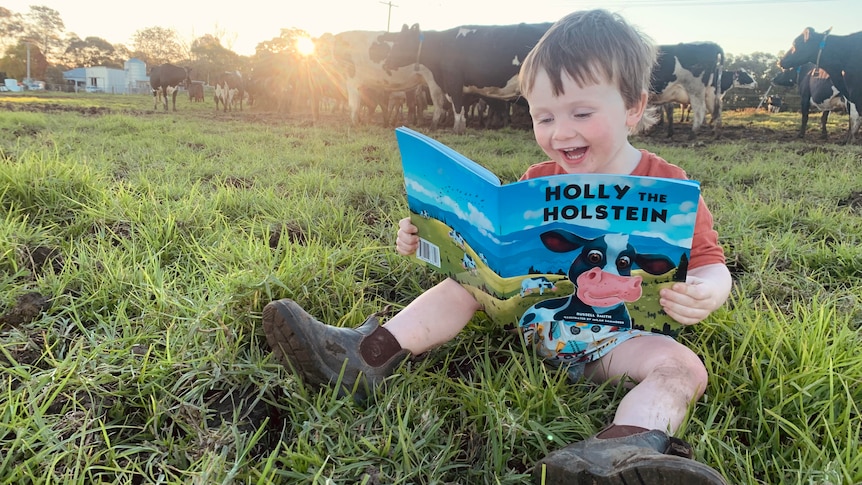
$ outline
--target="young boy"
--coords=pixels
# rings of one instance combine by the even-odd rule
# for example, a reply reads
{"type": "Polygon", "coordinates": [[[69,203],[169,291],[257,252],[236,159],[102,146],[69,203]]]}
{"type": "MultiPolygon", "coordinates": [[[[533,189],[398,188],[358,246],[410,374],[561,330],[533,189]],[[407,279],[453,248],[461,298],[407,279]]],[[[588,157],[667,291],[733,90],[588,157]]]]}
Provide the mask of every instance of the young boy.
{"type": "MultiPolygon", "coordinates": [[[[651,73],[656,57],[655,46],[620,17],[602,10],[571,13],[553,25],[523,62],[520,74],[521,92],[529,103],[536,141],[551,160],[531,166],[521,179],[568,173],[601,173],[686,178],[684,171],[653,154],[632,147],[627,135],[643,122],[651,73]]],[[[668,336],[628,329],[610,338],[614,342],[600,348],[579,371],[595,382],[625,380],[634,383],[616,411],[612,424],[591,438],[553,452],[535,466],[534,479],[546,483],[634,483],[725,484],[717,471],[691,460],[691,446],[671,436],[685,418],[689,405],[703,394],[707,383],[707,370],[694,352],[668,336]]],[[[427,351],[452,339],[481,307],[470,293],[449,278],[425,292],[380,327],[374,315],[357,329],[340,328],[320,323],[287,298],[269,303],[263,311],[264,331],[277,359],[298,372],[308,385],[335,383],[344,368],[340,392],[350,394],[355,387],[360,398],[388,376],[407,357],[427,351]]],[[[686,281],[661,291],[661,303],[667,314],[685,326],[699,323],[726,301],[732,284],[710,212],[701,199],[686,281]]],[[[417,228],[407,219],[400,220],[395,249],[402,255],[414,254],[418,246],[417,228]]]]}

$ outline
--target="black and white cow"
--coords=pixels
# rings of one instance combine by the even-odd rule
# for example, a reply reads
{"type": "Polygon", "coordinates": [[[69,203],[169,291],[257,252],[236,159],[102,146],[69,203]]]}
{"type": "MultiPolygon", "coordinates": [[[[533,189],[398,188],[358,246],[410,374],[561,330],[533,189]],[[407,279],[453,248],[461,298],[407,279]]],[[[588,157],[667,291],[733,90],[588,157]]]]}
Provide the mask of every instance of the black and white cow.
{"type": "Polygon", "coordinates": [[[554,283],[544,276],[538,276],[523,279],[521,282],[521,288],[519,295],[523,297],[538,291],[539,295],[543,295],[545,291],[553,291],[557,289],[554,283]]]}
{"type": "MultiPolygon", "coordinates": [[[[334,56],[344,76],[351,121],[354,125],[359,123],[359,115],[363,102],[363,93],[380,92],[386,97],[392,92],[413,90],[415,95],[417,87],[427,86],[427,93],[434,110],[432,117],[432,128],[436,128],[444,111],[445,96],[429,70],[423,67],[416,69],[409,67],[397,69],[384,69],[383,64],[390,52],[391,44],[390,34],[380,31],[346,31],[334,35],[334,56]]],[[[408,107],[409,116],[413,117],[416,107],[408,107]]]]}
{"type": "Polygon", "coordinates": [[[621,328],[632,328],[632,321],[624,302],[638,301],[642,294],[642,277],[630,275],[634,265],[649,274],[660,275],[669,272],[677,265],[665,255],[639,254],[630,242],[627,234],[609,234],[593,239],[586,239],[565,230],[547,231],[540,236],[544,245],[550,250],[561,253],[579,250],[568,271],[568,278],[575,286],[575,293],[567,297],[546,299],[530,307],[521,318],[519,324],[526,337],[532,342],[543,341],[538,351],[545,357],[554,357],[572,341],[591,341],[600,339],[621,328]],[[584,315],[595,315],[602,320],[602,324],[578,324],[585,321],[584,315]],[[562,331],[560,322],[567,322],[573,326],[569,331],[562,331]],[[586,335],[577,330],[580,325],[588,329],[586,335]]]}
{"type": "MultiPolygon", "coordinates": [[[[699,42],[659,46],[657,63],[652,73],[649,104],[660,105],[673,102],[690,103],[693,112],[691,137],[695,137],[698,131],[705,121],[708,108],[710,103],[713,117],[713,128],[716,136],[720,136],[721,124],[721,84],[724,61],[724,50],[718,45],[711,42],[699,42]]],[[[673,124],[668,123],[668,136],[673,136],[673,124]]]]}
{"type": "MultiPolygon", "coordinates": [[[[752,89],[757,89],[757,81],[744,69],[740,68],[733,71],[722,72],[721,77],[721,94],[719,98],[723,100],[725,94],[733,88],[752,89]]],[[[716,114],[715,107],[715,90],[709,89],[706,93],[706,109],[710,114],[709,124],[714,123],[716,114]]],[[[683,102],[679,100],[681,113],[680,122],[688,121],[691,110],[691,100],[683,102]]],[[[674,103],[669,103],[663,106],[669,120],[668,131],[668,136],[673,136],[673,117],[674,103]]],[[[681,90],[673,96],[679,99],[688,99],[688,93],[681,90]]]]}
{"type": "Polygon", "coordinates": [[[493,26],[466,25],[443,31],[421,31],[418,24],[409,27],[405,24],[400,33],[394,35],[392,49],[383,65],[387,69],[401,69],[411,66],[423,66],[431,71],[436,82],[442,89],[454,110],[454,131],[462,134],[466,129],[466,108],[463,97],[465,93],[475,93],[486,97],[507,100],[518,98],[518,73],[523,60],[532,48],[550,27],[551,23],[530,24],[522,23],[513,25],[493,26]]]}
{"type": "MultiPolygon", "coordinates": [[[[721,75],[721,84],[720,99],[723,99],[728,91],[734,88],[753,89],[757,89],[757,82],[745,69],[742,68],[731,71],[723,71],[721,75]]],[[[710,123],[714,123],[715,113],[715,91],[711,90],[707,90],[706,95],[706,106],[711,115],[710,123]]],[[[670,124],[669,129],[669,136],[673,134],[673,119],[674,103],[669,103],[665,105],[665,111],[670,124]]],[[[681,109],[682,113],[680,122],[687,121],[691,110],[690,100],[685,102],[680,101],[681,109]]],[[[680,99],[687,99],[687,93],[681,92],[675,96],[680,99]]]]}
{"type": "Polygon", "coordinates": [[[846,143],[852,143],[856,133],[862,124],[859,111],[862,106],[862,32],[845,35],[830,35],[831,29],[820,34],[809,26],[794,40],[791,48],[779,62],[780,66],[785,69],[798,67],[809,62],[826,71],[840,94],[846,98],[851,119],[846,143]]]}
{"type": "Polygon", "coordinates": [[[798,137],[803,138],[807,130],[808,117],[812,106],[822,111],[820,125],[822,138],[826,139],[828,135],[826,127],[830,110],[847,109],[847,102],[834,85],[828,74],[824,70],[816,68],[815,64],[807,63],[796,68],[786,69],[774,77],[771,82],[776,86],[790,87],[797,86],[801,101],[801,108],[802,120],[798,137]]]}
{"type": "Polygon", "coordinates": [[[228,71],[219,75],[216,80],[214,92],[215,109],[219,110],[219,103],[221,102],[223,106],[223,111],[233,110],[238,101],[240,111],[242,111],[242,102],[245,92],[245,88],[242,74],[238,71],[228,71]]]}
{"type": "MultiPolygon", "coordinates": [[[[769,113],[778,113],[781,111],[783,100],[781,96],[777,94],[772,94],[767,97],[767,108],[769,113]]],[[[807,121],[807,115],[806,117],[806,123],[807,121]]],[[[795,80],[795,74],[794,77],[795,80]]]]}
{"type": "Polygon", "coordinates": [[[179,86],[187,87],[191,82],[189,75],[189,69],[166,63],[159,66],[153,67],[150,74],[150,83],[154,99],[154,110],[157,109],[158,100],[160,96],[164,96],[163,103],[164,111],[168,111],[168,96],[172,96],[173,111],[176,111],[176,99],[179,86]]]}

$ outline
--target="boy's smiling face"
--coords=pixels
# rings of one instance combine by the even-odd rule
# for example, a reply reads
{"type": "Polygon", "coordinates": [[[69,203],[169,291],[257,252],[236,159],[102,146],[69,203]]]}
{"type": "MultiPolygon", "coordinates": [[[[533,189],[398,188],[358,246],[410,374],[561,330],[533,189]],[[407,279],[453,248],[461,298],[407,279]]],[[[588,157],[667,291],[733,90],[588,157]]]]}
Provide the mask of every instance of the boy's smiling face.
{"type": "Polygon", "coordinates": [[[629,130],[635,127],[643,114],[648,94],[643,93],[639,104],[627,109],[617,86],[609,82],[580,86],[564,72],[562,76],[564,94],[555,97],[550,79],[545,71],[537,72],[533,89],[524,95],[529,103],[536,141],[548,156],[568,173],[606,173],[629,174],[640,160],[640,152],[628,142],[629,130]]]}

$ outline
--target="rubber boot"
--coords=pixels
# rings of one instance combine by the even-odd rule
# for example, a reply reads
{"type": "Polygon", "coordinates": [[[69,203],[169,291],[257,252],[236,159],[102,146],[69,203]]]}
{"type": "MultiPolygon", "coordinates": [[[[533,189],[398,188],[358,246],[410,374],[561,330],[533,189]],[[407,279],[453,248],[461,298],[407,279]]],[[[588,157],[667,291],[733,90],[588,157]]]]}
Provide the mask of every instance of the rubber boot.
{"type": "Polygon", "coordinates": [[[389,331],[379,325],[377,315],[373,315],[356,329],[336,327],[320,322],[307,313],[294,300],[282,299],[268,303],[263,311],[263,325],[267,340],[276,358],[281,364],[297,373],[306,385],[314,387],[336,383],[341,375],[338,396],[352,395],[357,401],[364,401],[372,390],[392,373],[397,366],[410,356],[410,352],[403,349],[389,331]]]}
{"type": "Polygon", "coordinates": [[[586,484],[593,485],[627,484],[660,485],[728,485],[717,471],[706,465],[690,459],[692,452],[690,445],[659,430],[651,430],[626,436],[602,439],[594,436],[586,440],[569,445],[546,456],[534,467],[533,484],[558,485],[586,484]]]}

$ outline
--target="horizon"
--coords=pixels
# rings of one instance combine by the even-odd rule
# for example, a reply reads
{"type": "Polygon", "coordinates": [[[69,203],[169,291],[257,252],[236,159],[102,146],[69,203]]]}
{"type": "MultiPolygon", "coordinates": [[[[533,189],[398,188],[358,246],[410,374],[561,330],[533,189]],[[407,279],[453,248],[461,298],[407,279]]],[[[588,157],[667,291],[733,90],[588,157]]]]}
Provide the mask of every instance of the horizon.
{"type": "Polygon", "coordinates": [[[302,29],[313,37],[350,30],[397,31],[404,24],[418,23],[424,30],[445,30],[462,25],[498,25],[518,23],[552,22],[573,11],[581,9],[602,8],[618,13],[658,44],[673,44],[683,42],[711,41],[721,45],[727,54],[744,55],[761,52],[777,55],[789,49],[794,38],[807,26],[821,32],[832,27],[832,35],[845,35],[859,31],[854,19],[862,17],[862,2],[855,0],[624,0],[578,2],[570,0],[541,0],[527,12],[501,10],[499,4],[484,0],[463,4],[452,0],[420,1],[340,0],[320,1],[300,12],[285,8],[284,22],[277,13],[264,14],[248,9],[232,9],[222,18],[219,11],[185,3],[150,0],[147,9],[135,12],[135,16],[117,17],[106,23],[103,16],[69,4],[67,0],[45,0],[41,1],[7,0],[3,7],[26,16],[30,5],[42,5],[56,10],[64,22],[66,34],[73,33],[82,38],[99,37],[113,44],[131,45],[131,38],[136,31],[152,27],[173,28],[182,42],[189,42],[208,33],[220,39],[223,46],[241,55],[251,56],[259,43],[278,37],[282,29],[302,29]],[[817,11],[840,12],[832,23],[810,21],[825,17],[817,11]],[[332,17],[332,12],[339,12],[338,19],[332,17]]]}

